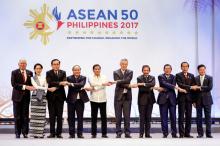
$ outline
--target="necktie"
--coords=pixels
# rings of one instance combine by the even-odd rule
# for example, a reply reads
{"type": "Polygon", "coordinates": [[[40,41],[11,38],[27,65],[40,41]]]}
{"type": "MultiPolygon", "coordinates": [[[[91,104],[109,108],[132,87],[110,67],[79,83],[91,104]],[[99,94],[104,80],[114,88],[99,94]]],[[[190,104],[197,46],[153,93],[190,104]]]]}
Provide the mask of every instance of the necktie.
{"type": "Polygon", "coordinates": [[[58,77],[58,71],[55,71],[56,76],[58,77]]]}
{"type": "Polygon", "coordinates": [[[25,82],[25,72],[23,70],[22,73],[23,82],[25,82]]]}

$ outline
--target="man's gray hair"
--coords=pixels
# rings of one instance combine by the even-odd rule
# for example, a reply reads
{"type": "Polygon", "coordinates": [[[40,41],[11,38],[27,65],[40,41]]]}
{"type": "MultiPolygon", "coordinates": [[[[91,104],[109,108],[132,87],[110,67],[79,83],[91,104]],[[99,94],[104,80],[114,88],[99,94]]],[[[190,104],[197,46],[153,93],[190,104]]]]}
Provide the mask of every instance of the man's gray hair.
{"type": "Polygon", "coordinates": [[[21,60],[20,58],[18,63],[24,62],[27,63],[27,60],[22,58],[21,60]]]}
{"type": "Polygon", "coordinates": [[[128,59],[126,58],[124,58],[119,61],[121,62],[125,61],[128,62],[128,59]]]}

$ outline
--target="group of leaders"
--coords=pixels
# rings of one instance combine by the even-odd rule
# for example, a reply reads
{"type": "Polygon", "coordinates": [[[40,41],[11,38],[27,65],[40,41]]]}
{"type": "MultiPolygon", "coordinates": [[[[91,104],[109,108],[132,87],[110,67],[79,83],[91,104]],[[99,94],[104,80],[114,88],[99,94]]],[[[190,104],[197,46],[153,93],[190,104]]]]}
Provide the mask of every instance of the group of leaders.
{"type": "Polygon", "coordinates": [[[52,69],[46,72],[46,77],[41,75],[43,67],[40,63],[34,64],[34,75],[30,70],[26,69],[27,63],[26,59],[20,59],[18,64],[19,68],[12,71],[11,78],[11,83],[13,87],[12,96],[14,117],[15,121],[15,134],[16,138],[20,138],[21,133],[24,138],[28,138],[28,134],[30,129],[31,137],[43,139],[46,121],[46,105],[48,105],[49,114],[50,134],[47,138],[62,138],[62,126],[64,101],[67,101],[69,133],[69,138],[75,138],[75,134],[79,138],[84,138],[83,133],[83,122],[84,104],[90,100],[91,106],[91,132],[92,138],[96,138],[97,134],[97,118],[98,112],[100,109],[102,138],[107,138],[107,127],[106,104],[107,100],[106,95],[106,87],[115,84],[114,106],[116,123],[116,138],[120,138],[124,132],[126,138],[131,138],[130,131],[130,117],[132,98],[132,88],[138,88],[138,105],[140,120],[139,138],[151,138],[150,132],[151,126],[151,118],[153,106],[156,102],[154,90],[159,92],[157,102],[159,105],[163,138],[167,138],[168,134],[168,118],[170,119],[171,129],[171,134],[173,138],[194,138],[190,134],[191,129],[192,107],[196,107],[196,115],[198,138],[202,138],[204,135],[208,138],[212,138],[211,131],[211,109],[213,102],[211,92],[213,85],[213,78],[206,74],[206,66],[202,64],[197,67],[199,76],[195,76],[188,72],[189,67],[189,63],[185,62],[181,62],[181,72],[175,75],[171,74],[173,67],[169,64],[165,64],[163,69],[164,73],[158,76],[159,86],[155,87],[155,77],[150,74],[150,65],[143,65],[142,70],[143,74],[137,77],[137,83],[134,84],[130,83],[133,77],[133,71],[128,68],[128,59],[120,59],[120,69],[113,72],[114,81],[109,81],[105,75],[101,74],[101,66],[98,64],[93,65],[93,75],[88,78],[89,86],[85,87],[86,81],[86,77],[82,75],[80,66],[76,65],[72,67],[72,75],[66,77],[66,72],[60,69],[60,61],[54,58],[51,62],[52,69]],[[178,105],[178,122],[179,134],[177,137],[176,116],[176,105],[178,105]],[[204,133],[203,129],[203,111],[205,116],[205,121],[206,129],[204,133]],[[121,129],[122,117],[122,113],[124,118],[124,130],[121,129]],[[66,98],[64,87],[68,85],[68,93],[66,98]],[[75,123],[77,115],[77,130],[75,130],[75,123]],[[89,98],[86,91],[91,93],[89,98]],[[177,96],[175,90],[179,91],[177,96]],[[29,105],[31,110],[29,115],[29,105]]]}

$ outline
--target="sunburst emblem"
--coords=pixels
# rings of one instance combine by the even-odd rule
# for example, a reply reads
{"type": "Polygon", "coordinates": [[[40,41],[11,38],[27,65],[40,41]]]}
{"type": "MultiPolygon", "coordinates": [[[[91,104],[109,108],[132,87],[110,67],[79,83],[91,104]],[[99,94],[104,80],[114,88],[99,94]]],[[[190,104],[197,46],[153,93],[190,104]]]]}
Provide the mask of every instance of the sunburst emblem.
{"type": "Polygon", "coordinates": [[[30,39],[37,39],[39,35],[41,38],[41,42],[45,45],[47,45],[49,41],[49,37],[53,32],[50,25],[53,20],[53,15],[49,13],[49,7],[45,4],[43,4],[42,8],[41,6],[41,10],[40,14],[37,10],[30,10],[30,15],[33,19],[34,20],[29,20],[24,23],[24,27],[25,26],[28,28],[34,29],[33,30],[30,34],[30,39]]]}

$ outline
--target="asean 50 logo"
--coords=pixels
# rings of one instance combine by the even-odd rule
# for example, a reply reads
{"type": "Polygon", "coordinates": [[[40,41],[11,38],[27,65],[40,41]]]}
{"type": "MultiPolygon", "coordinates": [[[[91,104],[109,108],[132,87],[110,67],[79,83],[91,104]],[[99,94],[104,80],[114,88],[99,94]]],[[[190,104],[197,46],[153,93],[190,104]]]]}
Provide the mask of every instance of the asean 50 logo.
{"type": "Polygon", "coordinates": [[[30,15],[32,18],[32,20],[27,20],[24,24],[24,26],[32,30],[29,35],[31,40],[34,39],[38,39],[36,38],[40,37],[41,41],[44,45],[47,45],[49,42],[49,38],[54,32],[60,28],[63,23],[64,22],[60,21],[61,14],[57,12],[57,7],[54,8],[51,14],[49,8],[46,4],[43,4],[40,11],[31,9],[30,11],[30,15]]]}

